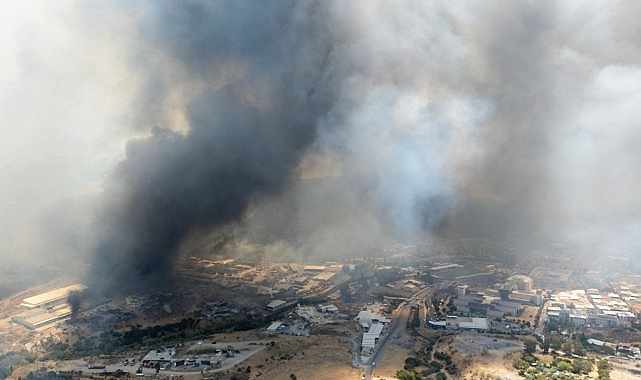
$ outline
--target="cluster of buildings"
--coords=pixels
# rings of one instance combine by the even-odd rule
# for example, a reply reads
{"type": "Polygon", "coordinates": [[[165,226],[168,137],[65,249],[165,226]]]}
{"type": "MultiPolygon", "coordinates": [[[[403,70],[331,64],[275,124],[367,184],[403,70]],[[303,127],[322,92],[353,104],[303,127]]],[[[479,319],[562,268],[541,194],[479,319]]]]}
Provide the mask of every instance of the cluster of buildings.
{"type": "Polygon", "coordinates": [[[70,293],[83,291],[88,288],[82,284],[74,284],[69,286],[53,290],[23,299],[20,306],[24,311],[11,317],[12,321],[31,329],[36,329],[47,326],[70,316],[72,312],[71,308],[68,304],[68,298],[70,293]]]}
{"type": "Polygon", "coordinates": [[[592,289],[584,290],[580,289],[578,290],[563,291],[552,294],[547,305],[547,318],[548,322],[564,323],[571,323],[577,326],[612,327],[630,327],[636,320],[636,314],[632,312],[626,303],[619,294],[612,292],[600,292],[596,289],[592,289]]]}
{"type": "Polygon", "coordinates": [[[638,315],[641,315],[641,297],[638,295],[641,294],[641,286],[635,284],[641,284],[641,278],[634,276],[638,278],[629,279],[632,281],[619,281],[612,284],[614,291],[620,295],[622,300],[626,302],[630,309],[630,311],[638,315]]]}
{"type": "Polygon", "coordinates": [[[309,328],[314,326],[328,323],[332,323],[338,320],[345,320],[349,317],[340,311],[334,304],[320,304],[315,307],[311,306],[305,306],[298,304],[293,313],[289,315],[287,319],[273,322],[266,329],[266,333],[276,333],[294,335],[309,335],[309,328]]]}
{"type": "Polygon", "coordinates": [[[326,265],[271,264],[242,264],[232,259],[218,260],[209,260],[196,257],[190,257],[179,262],[179,267],[184,275],[193,278],[216,283],[220,285],[237,291],[248,296],[266,296],[270,298],[289,299],[294,299],[307,296],[321,292],[334,285],[335,279],[344,267],[337,263],[326,263],[326,265]]]}
{"type": "Polygon", "coordinates": [[[454,292],[456,297],[453,301],[456,313],[465,316],[495,318],[501,318],[507,316],[516,316],[520,314],[524,304],[540,305],[542,301],[542,293],[532,289],[532,280],[529,276],[521,275],[514,275],[507,278],[505,282],[482,290],[470,291],[468,285],[459,285],[455,287],[454,292]]]}
{"type": "MultiPolygon", "coordinates": [[[[543,301],[543,293],[533,287],[534,280],[529,276],[521,274],[512,275],[504,274],[503,281],[496,282],[487,286],[478,286],[473,288],[467,284],[461,284],[457,281],[452,284],[450,288],[453,297],[451,301],[452,308],[444,319],[427,321],[427,326],[436,329],[445,329],[487,331],[491,330],[506,331],[520,331],[510,329],[510,325],[506,325],[501,328],[501,324],[496,322],[504,318],[515,317],[520,317],[526,305],[540,306],[543,301]]],[[[530,325],[523,325],[521,329],[531,329],[530,325]]],[[[460,266],[447,266],[447,268],[459,268],[460,266]]]]}
{"type": "Polygon", "coordinates": [[[387,326],[391,320],[371,310],[361,310],[354,320],[359,323],[363,330],[363,334],[361,346],[361,355],[365,357],[369,357],[373,355],[376,347],[385,331],[387,326]]]}

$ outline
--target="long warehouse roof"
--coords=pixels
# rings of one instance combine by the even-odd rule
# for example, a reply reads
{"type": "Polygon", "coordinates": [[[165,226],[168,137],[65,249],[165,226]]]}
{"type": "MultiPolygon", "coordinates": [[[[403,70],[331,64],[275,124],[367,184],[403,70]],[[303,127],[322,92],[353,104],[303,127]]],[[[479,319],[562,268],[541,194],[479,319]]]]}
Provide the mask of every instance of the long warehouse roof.
{"type": "Polygon", "coordinates": [[[62,299],[68,297],[69,293],[73,291],[82,291],[88,288],[83,284],[78,283],[69,286],[57,289],[44,293],[39,294],[34,296],[23,299],[21,306],[30,307],[30,308],[37,307],[46,303],[62,299]]]}

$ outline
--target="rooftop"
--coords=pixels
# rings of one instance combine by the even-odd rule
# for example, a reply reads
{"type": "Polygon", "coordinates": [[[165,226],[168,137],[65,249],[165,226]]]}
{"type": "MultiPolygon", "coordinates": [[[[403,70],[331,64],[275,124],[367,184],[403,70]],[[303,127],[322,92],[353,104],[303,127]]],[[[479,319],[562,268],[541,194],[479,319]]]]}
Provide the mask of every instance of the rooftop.
{"type": "Polygon", "coordinates": [[[21,306],[29,308],[35,308],[54,301],[65,299],[69,294],[74,291],[82,291],[88,288],[83,284],[78,283],[78,284],[71,285],[66,287],[57,289],[44,293],[39,294],[34,296],[23,299],[21,306]]]}

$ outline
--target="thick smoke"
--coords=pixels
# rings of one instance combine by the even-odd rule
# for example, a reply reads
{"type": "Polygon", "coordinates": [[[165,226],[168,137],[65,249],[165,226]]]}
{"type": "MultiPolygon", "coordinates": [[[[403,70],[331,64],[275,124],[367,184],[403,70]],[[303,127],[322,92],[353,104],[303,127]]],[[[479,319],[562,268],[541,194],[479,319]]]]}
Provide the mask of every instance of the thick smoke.
{"type": "MultiPolygon", "coordinates": [[[[154,127],[149,137],[132,140],[127,147],[127,157],[116,169],[106,190],[105,224],[100,227],[103,235],[98,246],[92,279],[99,281],[96,286],[104,290],[135,289],[168,281],[181,242],[192,230],[203,227],[215,228],[241,217],[250,201],[258,197],[279,193],[289,181],[304,151],[315,139],[318,119],[325,111],[328,93],[321,78],[323,65],[329,46],[323,27],[316,25],[311,16],[319,15],[313,6],[275,3],[262,5],[264,10],[230,3],[190,3],[161,7],[149,22],[142,38],[158,45],[163,67],[173,73],[184,73],[179,82],[185,81],[191,88],[184,108],[189,130],[183,132],[154,127]]],[[[152,105],[164,101],[175,78],[154,78],[147,94],[152,105]]]]}
{"type": "Polygon", "coordinates": [[[80,309],[81,304],[83,300],[84,294],[85,296],[84,292],[80,291],[73,291],[68,293],[67,302],[71,310],[71,313],[72,317],[75,317],[80,309]]]}
{"type": "MultiPolygon", "coordinates": [[[[461,3],[311,2],[148,3],[141,7],[137,40],[138,52],[131,58],[145,80],[137,117],[138,130],[173,122],[127,144],[127,158],[119,165],[106,188],[105,224],[94,267],[94,278],[108,279],[101,287],[149,285],[168,278],[181,243],[193,230],[211,230],[242,218],[250,204],[260,205],[267,196],[293,196],[299,200],[294,217],[280,231],[266,230],[275,239],[288,235],[302,250],[316,255],[342,246],[366,252],[369,247],[350,240],[374,242],[435,236],[533,240],[577,238],[598,230],[601,237],[612,226],[635,230],[638,206],[632,191],[638,179],[634,101],[629,100],[638,88],[639,56],[604,39],[595,39],[596,49],[585,41],[594,22],[614,41],[635,41],[636,29],[616,26],[626,13],[576,5],[494,2],[478,4],[461,3]],[[332,163],[332,173],[341,177],[323,197],[309,196],[292,177],[309,175],[309,161],[319,158],[332,163]],[[599,192],[592,189],[600,182],[617,200],[598,205],[599,192]],[[595,158],[608,154],[612,167],[595,158]]],[[[269,217],[257,216],[258,224],[270,224],[269,217]]]]}
{"type": "Polygon", "coordinates": [[[464,2],[309,1],[270,1],[65,3],[65,8],[24,18],[47,33],[27,32],[9,22],[15,56],[2,71],[2,116],[12,128],[2,144],[0,172],[4,210],[3,251],[13,257],[41,246],[47,257],[61,257],[94,245],[90,278],[96,288],[111,291],[145,288],[168,279],[185,238],[193,238],[238,225],[227,248],[266,244],[299,255],[341,256],[366,253],[392,241],[409,241],[426,237],[476,237],[518,241],[570,240],[595,253],[612,252],[639,240],[641,205],[637,192],[641,185],[640,129],[641,55],[637,5],[624,2],[464,2]],[[29,221],[43,209],[50,210],[42,220],[47,232],[35,240],[29,221]],[[50,211],[68,193],[77,206],[50,211]],[[59,15],[59,20],[46,19],[45,14],[59,15]]]}

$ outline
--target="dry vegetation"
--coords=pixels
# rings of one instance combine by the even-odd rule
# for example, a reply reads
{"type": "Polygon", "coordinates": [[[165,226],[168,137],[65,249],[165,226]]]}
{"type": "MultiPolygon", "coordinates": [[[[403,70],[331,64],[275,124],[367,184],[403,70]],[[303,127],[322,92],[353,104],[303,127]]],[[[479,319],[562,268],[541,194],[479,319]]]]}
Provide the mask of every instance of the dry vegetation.
{"type": "Polygon", "coordinates": [[[504,318],[509,321],[528,322],[533,326],[535,322],[536,316],[538,311],[538,307],[530,306],[524,306],[523,310],[520,316],[515,316],[517,317],[508,316],[504,318]]]}
{"type": "Polygon", "coordinates": [[[381,378],[389,379],[394,378],[397,371],[403,368],[403,364],[406,358],[411,355],[412,351],[411,349],[401,347],[395,344],[390,344],[387,349],[382,359],[378,362],[376,367],[373,372],[374,376],[381,378]]]}
{"type": "Polygon", "coordinates": [[[251,379],[257,378],[266,379],[279,379],[290,380],[290,374],[294,374],[299,379],[357,379],[361,373],[360,369],[352,367],[352,356],[350,352],[350,341],[345,338],[330,336],[310,336],[308,337],[294,337],[276,341],[274,346],[263,350],[241,364],[245,367],[251,366],[251,379]]]}

